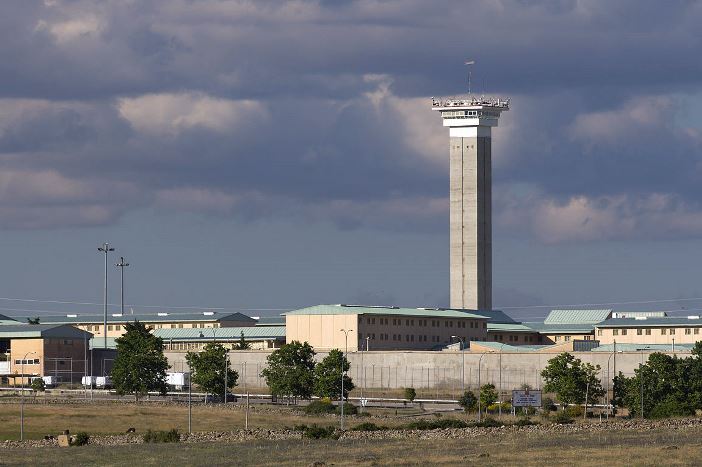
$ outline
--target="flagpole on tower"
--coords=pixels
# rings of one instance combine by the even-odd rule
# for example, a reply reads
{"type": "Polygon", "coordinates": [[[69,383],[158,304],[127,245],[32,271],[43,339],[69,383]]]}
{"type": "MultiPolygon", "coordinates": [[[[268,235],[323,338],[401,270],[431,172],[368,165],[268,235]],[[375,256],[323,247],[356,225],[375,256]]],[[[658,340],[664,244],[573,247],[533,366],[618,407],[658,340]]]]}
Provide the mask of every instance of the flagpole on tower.
{"type": "Polygon", "coordinates": [[[468,93],[470,96],[471,92],[471,70],[470,66],[475,64],[475,61],[473,60],[469,60],[471,61],[466,61],[464,64],[467,66],[469,66],[468,71],[468,93]]]}

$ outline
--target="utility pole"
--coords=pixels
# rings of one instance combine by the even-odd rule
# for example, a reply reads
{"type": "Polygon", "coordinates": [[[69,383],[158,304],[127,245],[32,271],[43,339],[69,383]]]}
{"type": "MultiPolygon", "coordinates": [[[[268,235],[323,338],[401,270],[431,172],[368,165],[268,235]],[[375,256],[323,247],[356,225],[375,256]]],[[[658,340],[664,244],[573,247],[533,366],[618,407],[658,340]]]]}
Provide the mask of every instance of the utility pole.
{"type": "Polygon", "coordinates": [[[108,253],[116,250],[106,242],[100,247],[98,247],[98,251],[105,253],[104,254],[104,309],[103,334],[104,348],[107,349],[107,320],[108,298],[108,253]]]}
{"type": "Polygon", "coordinates": [[[224,364],[224,400],[225,406],[227,402],[228,378],[228,353],[226,348],[225,347],[224,364]]]}
{"type": "Polygon", "coordinates": [[[116,264],[115,265],[115,266],[120,268],[121,274],[121,310],[120,314],[124,316],[124,268],[130,265],[128,264],[130,263],[126,263],[124,257],[120,257],[120,262],[116,264]]]}
{"type": "Polygon", "coordinates": [[[341,418],[340,425],[342,431],[344,428],[344,406],[345,402],[344,395],[344,383],[345,369],[344,360],[348,352],[348,333],[354,331],[351,329],[341,329],[341,332],[344,332],[345,336],[345,353],[342,358],[341,363],[341,414],[341,418]]]}

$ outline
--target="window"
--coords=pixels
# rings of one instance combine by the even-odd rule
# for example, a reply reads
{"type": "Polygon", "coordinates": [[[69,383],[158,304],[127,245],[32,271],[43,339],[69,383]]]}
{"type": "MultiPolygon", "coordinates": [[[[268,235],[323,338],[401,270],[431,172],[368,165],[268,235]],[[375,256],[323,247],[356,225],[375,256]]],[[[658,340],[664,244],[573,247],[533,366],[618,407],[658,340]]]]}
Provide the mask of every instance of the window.
{"type": "Polygon", "coordinates": [[[449,326],[452,327],[453,327],[453,323],[454,325],[453,321],[448,322],[450,323],[449,326]]]}
{"type": "Polygon", "coordinates": [[[694,334],[699,334],[699,328],[694,328],[694,334]]]}
{"type": "Polygon", "coordinates": [[[170,328],[176,328],[176,325],[174,324],[170,324],[170,328]]]}
{"type": "Polygon", "coordinates": [[[178,326],[178,328],[183,328],[183,323],[179,323],[178,326]]]}
{"type": "Polygon", "coordinates": [[[112,325],[108,325],[108,331],[112,331],[113,330],[113,326],[112,325]]]}
{"type": "Polygon", "coordinates": [[[445,321],[445,327],[449,327],[449,322],[447,321],[445,321]]]}
{"type": "Polygon", "coordinates": [[[627,335],[627,331],[629,330],[625,329],[622,329],[622,335],[627,335]]]}
{"type": "Polygon", "coordinates": [[[414,342],[414,335],[409,336],[411,337],[411,341],[414,342]]]}
{"type": "Polygon", "coordinates": [[[675,335],[675,330],[674,328],[670,328],[670,335],[675,335]]]}
{"type": "Polygon", "coordinates": [[[646,335],[651,335],[651,329],[646,329],[645,332],[646,335]]]}
{"type": "Polygon", "coordinates": [[[413,318],[410,322],[411,326],[414,326],[414,321],[413,318]]]}
{"type": "Polygon", "coordinates": [[[690,328],[686,328],[685,330],[685,334],[688,335],[692,334],[691,333],[691,329],[690,328]]]}
{"type": "Polygon", "coordinates": [[[487,322],[483,322],[483,328],[486,329],[487,327],[487,322]]]}
{"type": "Polygon", "coordinates": [[[615,336],[619,335],[619,330],[617,329],[613,329],[613,335],[615,336]]]}
{"type": "Polygon", "coordinates": [[[637,335],[641,335],[643,334],[643,330],[639,328],[638,330],[637,328],[637,335]]]}
{"type": "Polygon", "coordinates": [[[571,336],[565,336],[564,340],[566,341],[566,342],[571,340],[571,336]]]}
{"type": "Polygon", "coordinates": [[[406,319],[405,325],[408,326],[409,326],[410,322],[409,323],[409,319],[406,319]]]}
{"type": "Polygon", "coordinates": [[[602,336],[603,334],[602,330],[600,329],[599,328],[597,332],[598,336],[602,336]]]}
{"type": "Polygon", "coordinates": [[[666,334],[666,330],[665,328],[661,328],[661,335],[665,335],[666,334]]]}

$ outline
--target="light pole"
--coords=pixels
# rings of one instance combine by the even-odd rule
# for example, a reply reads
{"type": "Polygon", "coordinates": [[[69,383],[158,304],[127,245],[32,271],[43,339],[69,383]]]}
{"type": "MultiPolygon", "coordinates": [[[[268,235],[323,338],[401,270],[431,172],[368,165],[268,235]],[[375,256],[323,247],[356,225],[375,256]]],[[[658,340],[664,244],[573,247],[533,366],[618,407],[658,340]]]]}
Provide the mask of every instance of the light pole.
{"type": "Polygon", "coordinates": [[[483,357],[484,357],[486,353],[482,353],[479,359],[478,366],[478,421],[480,424],[481,420],[481,401],[480,397],[481,393],[481,361],[483,357]]]}
{"type": "Polygon", "coordinates": [[[503,348],[506,343],[502,343],[500,347],[499,360],[499,388],[498,395],[499,393],[498,417],[501,417],[502,399],[502,358],[503,348]]]}
{"type": "Polygon", "coordinates": [[[342,329],[339,331],[344,332],[345,336],[345,353],[341,361],[341,418],[340,425],[342,431],[344,428],[344,402],[345,404],[344,395],[344,381],[345,369],[344,360],[348,352],[348,333],[354,331],[351,329],[342,329]]]}
{"type": "Polygon", "coordinates": [[[108,253],[114,251],[114,247],[110,247],[109,243],[105,242],[102,247],[98,247],[98,251],[103,252],[104,254],[104,320],[103,324],[104,326],[103,330],[104,338],[104,348],[107,349],[107,319],[108,297],[108,253]]]}
{"type": "Polygon", "coordinates": [[[365,352],[364,352],[362,346],[361,347],[361,367],[362,379],[363,383],[361,387],[361,398],[363,401],[363,396],[364,390],[366,383],[366,378],[364,364],[364,353],[367,352],[369,349],[369,343],[370,337],[366,336],[368,337],[365,338],[366,344],[365,352]]]}
{"type": "Polygon", "coordinates": [[[20,418],[20,441],[24,441],[24,382],[25,378],[24,369],[24,365],[28,355],[32,354],[37,355],[35,351],[30,351],[25,354],[21,362],[22,383],[21,386],[21,395],[20,418]]]}
{"type": "Polygon", "coordinates": [[[120,257],[120,262],[116,264],[115,265],[115,266],[120,268],[121,276],[121,310],[120,314],[124,316],[124,268],[130,265],[128,264],[130,263],[126,263],[124,257],[120,257]]]}
{"type": "Polygon", "coordinates": [[[451,336],[452,339],[458,339],[460,347],[460,349],[462,357],[462,363],[461,370],[462,384],[461,386],[462,390],[462,395],[465,394],[465,353],[463,348],[464,346],[464,342],[462,338],[454,335],[455,336],[451,336]]]}
{"type": "Polygon", "coordinates": [[[228,353],[226,348],[225,347],[224,362],[224,400],[225,406],[227,402],[228,382],[228,353]]]}
{"type": "Polygon", "coordinates": [[[610,412],[609,394],[611,377],[610,374],[610,363],[611,359],[615,356],[615,351],[613,350],[612,354],[609,355],[607,362],[607,383],[606,392],[607,418],[607,420],[610,412]]]}

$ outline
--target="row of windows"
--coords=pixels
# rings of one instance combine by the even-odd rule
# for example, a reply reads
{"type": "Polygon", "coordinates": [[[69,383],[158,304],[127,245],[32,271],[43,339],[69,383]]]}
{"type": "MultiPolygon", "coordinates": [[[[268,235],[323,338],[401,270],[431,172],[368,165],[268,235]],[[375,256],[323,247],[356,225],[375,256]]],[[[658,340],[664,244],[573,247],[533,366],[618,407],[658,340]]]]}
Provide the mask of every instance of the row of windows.
{"type": "MultiPolygon", "coordinates": [[[[524,342],[538,342],[536,336],[530,335],[525,335],[523,339],[524,342]]],[[[493,341],[505,342],[504,335],[500,334],[493,334],[493,341]]],[[[515,335],[509,334],[507,341],[510,342],[519,342],[519,335],[515,335]]]]}
{"type": "MultiPolygon", "coordinates": [[[[221,324],[217,323],[171,323],[169,324],[158,323],[154,324],[147,324],[153,329],[158,329],[169,328],[173,329],[180,328],[203,328],[210,327],[219,328],[221,324]]],[[[124,325],[108,325],[107,327],[108,331],[118,331],[124,329],[124,325]]],[[[87,325],[86,328],[87,331],[98,331],[103,327],[100,325],[87,325]]]]}
{"type": "Polygon", "coordinates": [[[17,359],[14,361],[15,365],[20,365],[24,364],[25,365],[38,364],[40,363],[40,359],[17,359]]]}
{"type": "MultiPolygon", "coordinates": [[[[660,334],[663,335],[676,335],[676,328],[659,328],[660,334]]],[[[612,329],[612,336],[617,336],[621,334],[623,336],[628,334],[629,329],[612,329]]],[[[640,329],[636,329],[636,335],[651,335],[653,331],[649,328],[645,329],[638,328],[640,329]]],[[[684,334],[686,335],[699,334],[699,328],[684,328],[684,334]]],[[[602,336],[603,330],[598,328],[598,336],[602,336]]],[[[632,333],[635,330],[631,329],[632,333]]]]}
{"type": "MultiPolygon", "coordinates": [[[[455,322],[455,327],[460,328],[465,328],[469,327],[475,329],[480,327],[480,322],[460,320],[455,322]]],[[[438,320],[416,319],[416,325],[426,327],[430,326],[433,327],[440,327],[441,321],[438,320]]],[[[392,318],[392,326],[401,326],[403,323],[403,319],[399,318],[392,318]]],[[[390,325],[390,318],[378,318],[378,324],[383,325],[390,325]]],[[[404,322],[405,326],[415,326],[415,319],[405,319],[404,322]]],[[[376,317],[366,317],[366,323],[370,325],[376,324],[376,317]]],[[[454,321],[446,320],[444,323],[444,327],[454,327],[454,321]]],[[[483,328],[487,328],[487,323],[483,323],[483,328]]]]}
{"type": "MultiPolygon", "coordinates": [[[[388,341],[390,340],[398,342],[415,342],[415,335],[409,334],[404,335],[404,340],[402,334],[392,334],[391,339],[389,334],[379,333],[380,340],[388,341]]],[[[428,342],[430,337],[426,335],[416,335],[416,342],[428,342]]],[[[441,342],[441,336],[431,336],[431,342],[435,342],[437,343],[441,342]]],[[[371,340],[376,340],[376,333],[368,333],[365,337],[371,340]]],[[[470,341],[470,336],[460,337],[466,342],[470,341]]],[[[359,340],[363,340],[364,336],[362,333],[359,333],[359,340]]]]}

